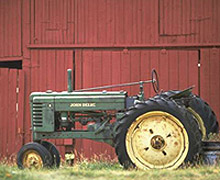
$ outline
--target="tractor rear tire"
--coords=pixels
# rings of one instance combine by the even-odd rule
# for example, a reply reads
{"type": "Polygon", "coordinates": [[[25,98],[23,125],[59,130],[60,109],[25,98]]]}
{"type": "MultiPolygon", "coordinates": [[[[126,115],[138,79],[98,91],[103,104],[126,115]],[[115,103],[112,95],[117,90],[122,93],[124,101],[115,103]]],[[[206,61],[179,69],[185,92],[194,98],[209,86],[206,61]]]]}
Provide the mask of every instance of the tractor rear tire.
{"type": "Polygon", "coordinates": [[[114,140],[115,142],[115,150],[120,164],[126,168],[132,168],[136,167],[140,169],[175,169],[182,165],[183,163],[192,162],[195,156],[200,152],[201,146],[201,140],[202,136],[199,127],[194,118],[185,108],[177,105],[175,101],[162,99],[157,98],[157,99],[152,98],[143,103],[137,104],[132,108],[126,112],[124,116],[119,120],[116,128],[116,132],[114,140]]]}
{"type": "Polygon", "coordinates": [[[40,169],[44,167],[51,167],[53,160],[52,162],[52,157],[49,151],[42,145],[38,143],[32,142],[31,143],[25,144],[19,151],[17,155],[17,164],[20,169],[29,168],[27,169],[32,169],[32,168],[36,169],[40,169]]]}
{"type": "MultiPolygon", "coordinates": [[[[192,97],[192,98],[187,105],[187,109],[194,115],[198,122],[201,130],[202,130],[203,134],[203,139],[207,138],[210,133],[218,133],[219,131],[219,125],[216,116],[214,112],[209,105],[209,104],[202,99],[198,96],[191,93],[190,97],[192,97]],[[201,118],[202,122],[200,122],[200,120],[201,118]],[[206,128],[205,129],[205,130],[202,129],[206,128]]],[[[172,91],[163,92],[162,94],[155,96],[155,98],[162,98],[160,97],[166,98],[172,95],[176,94],[181,91],[174,90],[170,90],[172,91]]]]}
{"type": "Polygon", "coordinates": [[[60,164],[60,154],[55,145],[50,142],[44,141],[41,142],[41,143],[50,153],[52,157],[53,161],[51,167],[54,167],[59,168],[60,164]]]}

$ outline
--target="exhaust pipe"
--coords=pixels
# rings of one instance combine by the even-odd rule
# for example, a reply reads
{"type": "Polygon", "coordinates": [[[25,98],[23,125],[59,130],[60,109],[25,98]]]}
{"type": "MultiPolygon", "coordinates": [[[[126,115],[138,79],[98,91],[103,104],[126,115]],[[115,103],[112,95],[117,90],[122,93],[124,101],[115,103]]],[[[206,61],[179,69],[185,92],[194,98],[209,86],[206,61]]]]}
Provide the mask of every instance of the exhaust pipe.
{"type": "Polygon", "coordinates": [[[67,86],[68,89],[69,94],[71,92],[73,92],[72,79],[72,70],[70,69],[67,70],[68,76],[68,88],[67,86]]]}

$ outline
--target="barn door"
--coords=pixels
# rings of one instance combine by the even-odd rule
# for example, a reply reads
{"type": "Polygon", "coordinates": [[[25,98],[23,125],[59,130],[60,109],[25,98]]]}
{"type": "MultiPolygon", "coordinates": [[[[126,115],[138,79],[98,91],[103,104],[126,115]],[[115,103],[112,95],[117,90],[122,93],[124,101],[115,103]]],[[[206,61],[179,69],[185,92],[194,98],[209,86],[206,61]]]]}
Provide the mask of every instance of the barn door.
{"type": "MultiPolygon", "coordinates": [[[[160,87],[165,91],[173,89],[184,89],[195,84],[194,92],[199,93],[198,51],[176,50],[129,50],[125,49],[123,50],[80,50],[76,51],[76,89],[93,87],[111,84],[115,84],[124,83],[143,80],[147,80],[151,78],[151,70],[154,68],[159,72],[160,87]]],[[[94,152],[98,154],[106,153],[110,155],[114,156],[114,149],[102,143],[95,142],[88,140],[78,140],[76,146],[79,152],[82,152],[87,158],[93,156],[94,152]]],[[[129,95],[134,95],[139,93],[139,86],[134,86],[132,87],[125,87],[120,89],[128,91],[129,95]]],[[[145,84],[145,97],[151,97],[155,95],[153,90],[151,84],[145,84]]],[[[119,88],[109,89],[112,90],[120,90],[119,88]]]]}
{"type": "Polygon", "coordinates": [[[1,113],[0,121],[1,125],[0,126],[0,147],[1,157],[5,157],[5,156],[9,157],[13,155],[15,153],[13,152],[18,152],[19,148],[23,145],[23,129],[24,101],[24,74],[22,70],[15,69],[1,68],[0,69],[0,87],[1,85],[0,92],[0,115],[1,113]]]}
{"type": "MultiPolygon", "coordinates": [[[[201,52],[201,84],[201,97],[206,101],[207,101],[214,111],[217,117],[217,119],[220,120],[220,79],[220,60],[219,62],[220,56],[220,49],[216,48],[211,48],[213,49],[202,49],[201,52]]],[[[219,124],[220,124],[220,122],[219,120],[219,124]]]]}
{"type": "MultiPolygon", "coordinates": [[[[76,52],[76,88],[82,88],[93,87],[102,85],[111,84],[123,83],[142,80],[146,80],[151,78],[151,71],[154,67],[159,74],[160,79],[160,87],[165,91],[173,89],[184,89],[190,86],[195,85],[194,92],[198,94],[199,92],[199,71],[198,67],[199,59],[198,51],[190,50],[124,50],[120,51],[94,50],[84,50],[76,52]]],[[[122,88],[129,92],[129,94],[134,94],[139,92],[138,86],[136,87],[130,87],[122,88]]],[[[146,96],[150,96],[154,95],[151,85],[144,85],[146,86],[145,90],[146,96]]]]}
{"type": "Polygon", "coordinates": [[[193,90],[194,93],[198,94],[200,93],[199,68],[199,52],[195,50],[166,50],[168,51],[161,50],[159,53],[159,57],[152,57],[150,61],[153,66],[151,67],[157,67],[160,75],[161,88],[165,91],[170,90],[180,89],[181,90],[194,85],[195,87],[193,90]]]}

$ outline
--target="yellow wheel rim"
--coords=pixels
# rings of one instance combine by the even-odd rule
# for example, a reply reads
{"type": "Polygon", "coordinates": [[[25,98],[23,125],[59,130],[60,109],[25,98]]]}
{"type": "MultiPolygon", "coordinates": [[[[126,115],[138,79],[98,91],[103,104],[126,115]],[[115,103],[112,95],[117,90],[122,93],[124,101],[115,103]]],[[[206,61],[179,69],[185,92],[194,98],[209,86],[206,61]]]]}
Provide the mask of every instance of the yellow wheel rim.
{"type": "Polygon", "coordinates": [[[195,118],[197,122],[202,133],[202,140],[206,139],[206,129],[203,121],[199,114],[195,112],[192,108],[188,107],[188,109],[187,107],[188,111],[192,113],[192,114],[195,118]]]}
{"type": "Polygon", "coordinates": [[[187,132],[182,124],[177,118],[170,114],[165,112],[159,111],[153,111],[144,114],[138,117],[130,126],[126,135],[126,149],[129,156],[131,160],[138,168],[143,169],[165,169],[175,169],[179,167],[184,161],[187,155],[189,147],[189,142],[187,132]]]}
{"type": "Polygon", "coordinates": [[[43,162],[41,157],[37,151],[33,150],[29,150],[25,152],[23,156],[23,161],[22,161],[24,168],[28,168],[30,169],[32,168],[39,169],[43,167],[43,162]]]}

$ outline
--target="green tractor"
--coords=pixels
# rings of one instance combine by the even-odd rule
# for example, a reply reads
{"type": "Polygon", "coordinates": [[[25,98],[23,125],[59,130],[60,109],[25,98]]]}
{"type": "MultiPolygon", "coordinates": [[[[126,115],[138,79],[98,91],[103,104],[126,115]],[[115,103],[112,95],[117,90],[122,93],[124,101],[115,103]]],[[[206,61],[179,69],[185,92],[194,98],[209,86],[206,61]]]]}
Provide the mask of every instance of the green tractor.
{"type": "Polygon", "coordinates": [[[19,168],[28,168],[59,167],[60,163],[60,156],[58,151],[53,144],[43,139],[71,139],[84,138],[106,143],[114,147],[120,164],[126,168],[153,169],[175,169],[179,167],[184,163],[192,162],[197,154],[200,152],[202,138],[206,137],[209,132],[218,132],[218,124],[215,116],[208,104],[203,101],[192,93],[192,87],[182,91],[177,91],[159,92],[159,85],[158,76],[155,70],[152,71],[152,78],[151,80],[114,85],[77,90],[73,91],[72,86],[71,70],[68,70],[68,91],[62,92],[54,92],[50,91],[44,92],[33,92],[30,96],[31,117],[33,138],[33,142],[24,145],[17,154],[17,164],[19,168]],[[104,89],[135,85],[140,85],[140,94],[133,96],[128,96],[126,91],[107,91],[104,89]],[[144,94],[144,83],[152,83],[153,87],[157,95],[152,98],[145,99],[144,94]],[[76,122],[88,128],[78,129],[76,128],[76,122]]]}

